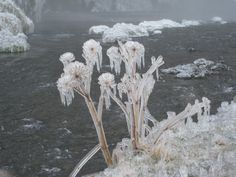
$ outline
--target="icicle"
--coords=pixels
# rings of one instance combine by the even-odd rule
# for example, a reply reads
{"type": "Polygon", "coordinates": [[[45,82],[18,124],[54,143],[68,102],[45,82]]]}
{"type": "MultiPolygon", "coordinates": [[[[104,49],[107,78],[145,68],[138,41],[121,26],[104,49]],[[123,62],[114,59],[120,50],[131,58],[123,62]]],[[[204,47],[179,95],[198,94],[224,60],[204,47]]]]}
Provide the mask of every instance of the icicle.
{"type": "Polygon", "coordinates": [[[107,50],[107,54],[110,60],[110,65],[112,71],[114,69],[116,74],[120,74],[121,67],[122,57],[119,52],[119,49],[116,47],[112,47],[107,50]]]}

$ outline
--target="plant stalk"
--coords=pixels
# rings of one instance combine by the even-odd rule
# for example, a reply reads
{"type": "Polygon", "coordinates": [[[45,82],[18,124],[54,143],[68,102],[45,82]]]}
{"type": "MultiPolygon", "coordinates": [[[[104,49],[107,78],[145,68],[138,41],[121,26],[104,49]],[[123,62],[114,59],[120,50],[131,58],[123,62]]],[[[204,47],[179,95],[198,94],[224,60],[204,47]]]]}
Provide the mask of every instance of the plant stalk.
{"type": "Polygon", "coordinates": [[[107,165],[110,167],[113,164],[110,152],[108,148],[108,146],[104,130],[102,122],[102,119],[101,121],[94,105],[92,100],[90,96],[89,95],[85,97],[85,100],[87,105],[92,118],[96,129],[99,141],[103,155],[107,165]]]}

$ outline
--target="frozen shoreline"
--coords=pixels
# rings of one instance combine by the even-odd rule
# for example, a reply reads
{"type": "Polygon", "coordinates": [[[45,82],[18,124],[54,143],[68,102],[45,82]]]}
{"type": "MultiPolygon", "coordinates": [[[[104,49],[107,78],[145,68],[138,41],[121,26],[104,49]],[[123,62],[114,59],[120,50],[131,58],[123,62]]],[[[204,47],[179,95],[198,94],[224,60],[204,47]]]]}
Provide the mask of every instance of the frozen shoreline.
{"type": "MultiPolygon", "coordinates": [[[[111,43],[116,41],[117,40],[125,41],[130,40],[134,37],[145,37],[152,35],[160,34],[163,32],[160,30],[167,28],[181,28],[194,26],[198,26],[202,24],[204,24],[204,22],[195,20],[185,20],[185,19],[180,22],[178,22],[168,19],[161,19],[163,20],[155,21],[145,21],[141,22],[137,25],[135,25],[131,23],[117,23],[111,27],[104,25],[92,26],[89,30],[89,34],[94,34],[101,35],[102,37],[102,41],[105,43],[111,43]]],[[[223,24],[228,23],[219,17],[213,17],[210,22],[211,23],[216,23],[223,24]]]]}

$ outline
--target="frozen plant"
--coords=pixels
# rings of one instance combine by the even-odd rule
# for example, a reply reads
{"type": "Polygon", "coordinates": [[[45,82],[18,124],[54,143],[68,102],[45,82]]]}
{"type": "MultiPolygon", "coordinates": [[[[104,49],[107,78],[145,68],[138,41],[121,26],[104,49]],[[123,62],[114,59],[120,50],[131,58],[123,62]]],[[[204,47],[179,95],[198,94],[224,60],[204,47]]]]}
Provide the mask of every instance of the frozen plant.
{"type": "Polygon", "coordinates": [[[70,105],[74,97],[74,93],[78,93],[80,95],[84,98],[90,113],[96,129],[101,149],[103,153],[106,162],[108,166],[112,166],[112,161],[110,153],[108,149],[105,133],[103,128],[102,119],[102,112],[103,104],[102,106],[103,98],[101,98],[99,104],[98,109],[96,109],[93,101],[90,94],[90,88],[93,71],[94,65],[97,64],[97,69],[99,72],[102,62],[102,49],[99,43],[93,40],[88,40],[90,41],[85,42],[83,46],[83,56],[86,62],[85,64],[77,61],[73,61],[76,59],[72,53],[66,53],[61,56],[60,59],[64,66],[64,72],[58,80],[57,84],[60,94],[61,100],[64,105],[70,105]]]}
{"type": "Polygon", "coordinates": [[[115,73],[120,74],[121,68],[121,64],[124,63],[125,67],[125,73],[118,85],[115,81],[115,76],[110,73],[102,73],[98,79],[100,87],[101,93],[99,100],[98,107],[96,108],[90,94],[92,77],[94,66],[96,65],[99,72],[102,64],[102,48],[99,42],[97,42],[91,39],[83,44],[83,57],[85,60],[85,64],[75,60],[74,54],[68,52],[60,56],[60,60],[64,66],[63,73],[57,82],[57,86],[60,93],[61,100],[64,105],[70,105],[76,92],[84,98],[90,113],[96,129],[100,145],[95,147],[76,167],[70,176],[75,176],[85,163],[98,151],[100,146],[106,162],[109,167],[113,164],[111,156],[108,147],[106,138],[103,127],[102,118],[102,114],[104,107],[108,110],[111,104],[111,99],[120,106],[125,115],[130,136],[131,136],[132,148],[134,151],[144,149],[145,138],[150,128],[147,121],[156,122],[151,116],[147,116],[148,111],[147,106],[148,100],[156,81],[154,78],[154,73],[157,81],[159,77],[158,71],[160,66],[165,64],[161,55],[157,58],[153,57],[151,59],[152,65],[145,73],[139,74],[138,70],[145,66],[144,57],[145,49],[143,45],[137,42],[129,41],[125,43],[118,42],[118,47],[112,47],[106,52],[110,59],[110,66],[112,70],[115,70],[115,73]]]}
{"type": "Polygon", "coordinates": [[[105,95],[104,95],[108,101],[111,97],[117,104],[122,109],[125,114],[128,128],[134,150],[140,149],[142,147],[143,139],[146,135],[147,130],[148,132],[147,118],[144,113],[148,112],[147,105],[149,97],[153,89],[155,82],[156,82],[153,75],[155,73],[157,81],[159,77],[158,71],[160,66],[164,64],[162,56],[160,56],[157,58],[153,57],[151,58],[152,64],[146,73],[141,74],[137,71],[145,66],[144,57],[145,49],[143,45],[137,42],[129,41],[124,44],[118,41],[120,47],[112,47],[106,52],[109,57],[111,70],[113,68],[118,75],[120,72],[120,66],[123,62],[125,66],[125,75],[121,78],[121,82],[117,84],[118,96],[116,94],[116,89],[112,88],[106,88],[107,91],[105,95]],[[125,97],[122,96],[125,95],[125,97]]]}

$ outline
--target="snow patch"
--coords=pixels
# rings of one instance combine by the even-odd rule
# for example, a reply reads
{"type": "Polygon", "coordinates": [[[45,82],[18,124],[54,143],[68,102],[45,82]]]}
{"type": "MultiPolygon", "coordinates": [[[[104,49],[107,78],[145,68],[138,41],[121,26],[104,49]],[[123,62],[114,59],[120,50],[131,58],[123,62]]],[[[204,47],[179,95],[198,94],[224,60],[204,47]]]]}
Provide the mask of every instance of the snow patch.
{"type": "Polygon", "coordinates": [[[176,75],[177,78],[201,78],[211,74],[218,74],[222,71],[230,69],[229,68],[228,66],[222,63],[216,63],[212,61],[204,59],[205,58],[202,58],[195,60],[193,63],[180,65],[166,69],[162,69],[161,72],[168,74],[172,74],[176,75]]]}

